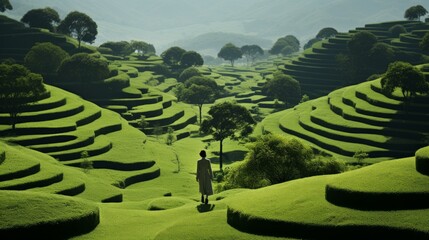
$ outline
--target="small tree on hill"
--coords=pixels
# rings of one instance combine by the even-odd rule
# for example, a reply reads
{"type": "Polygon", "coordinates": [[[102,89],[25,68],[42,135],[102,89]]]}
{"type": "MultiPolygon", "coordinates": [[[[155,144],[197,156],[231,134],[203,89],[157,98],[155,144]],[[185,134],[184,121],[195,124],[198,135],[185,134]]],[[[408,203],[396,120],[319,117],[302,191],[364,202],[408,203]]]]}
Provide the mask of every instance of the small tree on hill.
{"type": "Polygon", "coordinates": [[[181,59],[183,54],[187,51],[179,47],[175,46],[168,49],[161,54],[161,56],[165,64],[172,66],[176,66],[179,65],[181,59]]]}
{"type": "Polygon", "coordinates": [[[334,28],[330,27],[326,27],[326,28],[321,29],[316,36],[316,38],[323,39],[331,37],[333,37],[339,32],[334,28]]]}
{"type": "Polygon", "coordinates": [[[55,10],[51,8],[47,7],[48,8],[38,9],[34,9],[29,11],[21,18],[21,22],[28,24],[31,27],[44,28],[49,30],[54,33],[56,25],[60,22],[60,18],[58,12],[55,10]]]}
{"type": "Polygon", "coordinates": [[[291,35],[288,35],[284,37],[278,39],[270,50],[269,53],[274,55],[278,54],[282,54],[282,50],[288,47],[292,50],[285,50],[293,53],[299,51],[300,45],[299,41],[295,36],[291,35]]]}
{"type": "Polygon", "coordinates": [[[290,76],[283,73],[279,71],[276,71],[273,78],[268,80],[263,87],[263,91],[269,96],[275,99],[278,99],[288,104],[293,105],[298,104],[301,99],[301,90],[299,82],[290,76]]]}
{"type": "Polygon", "coordinates": [[[151,44],[147,43],[143,41],[140,41],[132,40],[131,43],[132,48],[140,55],[149,54],[155,54],[156,52],[155,47],[151,44]]]}
{"type": "Polygon", "coordinates": [[[217,104],[213,105],[208,112],[210,116],[208,119],[204,120],[201,126],[202,132],[213,135],[214,140],[220,141],[219,162],[220,166],[220,170],[222,171],[223,161],[223,141],[228,138],[234,139],[234,140],[246,137],[253,131],[253,125],[256,123],[252,117],[249,111],[244,107],[235,103],[227,102],[217,104]]]}
{"type": "Polygon", "coordinates": [[[27,105],[31,102],[37,101],[46,91],[43,82],[43,78],[40,74],[31,73],[28,69],[21,65],[16,64],[12,65],[0,64],[0,111],[2,112],[9,113],[10,117],[10,123],[12,126],[12,130],[15,130],[18,116],[26,105],[27,105]]]}
{"type": "Polygon", "coordinates": [[[82,94],[85,95],[90,92],[86,87],[89,82],[99,82],[103,80],[108,78],[110,72],[108,67],[108,63],[101,59],[97,58],[85,53],[80,53],[74,55],[71,57],[64,60],[60,66],[58,70],[58,77],[61,81],[80,84],[82,89],[82,94]]]}
{"type": "Polygon", "coordinates": [[[31,71],[37,73],[42,74],[46,80],[47,79],[56,74],[59,67],[63,60],[69,57],[69,54],[61,48],[49,42],[43,43],[36,43],[30,50],[24,58],[25,64],[31,71]]]}
{"type": "Polygon", "coordinates": [[[409,20],[420,20],[420,17],[424,16],[429,12],[421,5],[415,5],[417,6],[413,6],[407,9],[404,14],[404,18],[408,19],[409,20]]]}
{"type": "Polygon", "coordinates": [[[11,5],[9,0],[0,0],[0,12],[5,12],[7,10],[11,10],[13,9],[12,5],[11,5]]]}
{"type": "Polygon", "coordinates": [[[180,60],[180,64],[184,67],[198,66],[202,66],[204,63],[204,61],[201,55],[198,53],[194,51],[188,51],[184,53],[183,53],[180,60]]]}
{"type": "Polygon", "coordinates": [[[223,46],[217,56],[227,61],[230,61],[232,68],[234,65],[235,60],[242,58],[242,53],[241,49],[235,46],[235,45],[231,43],[227,43],[227,44],[223,46]]]}
{"type": "Polygon", "coordinates": [[[202,120],[202,108],[204,104],[214,102],[216,96],[218,92],[218,87],[215,81],[207,77],[199,76],[195,76],[185,81],[185,88],[180,92],[180,96],[178,98],[187,103],[194,104],[198,106],[199,110],[199,117],[200,121],[199,122],[201,126],[202,120]]]}
{"type": "Polygon", "coordinates": [[[405,99],[409,99],[414,96],[418,93],[426,93],[429,91],[429,87],[428,83],[425,79],[424,74],[420,70],[408,63],[404,62],[395,62],[390,64],[387,71],[385,75],[381,80],[382,88],[385,93],[390,94],[397,88],[401,88],[402,93],[405,99]]]}
{"type": "Polygon", "coordinates": [[[264,55],[264,51],[263,50],[260,46],[256,45],[245,45],[241,47],[242,54],[246,57],[248,65],[249,63],[249,62],[253,65],[254,62],[258,56],[260,56],[264,55]]]}
{"type": "Polygon", "coordinates": [[[112,54],[115,55],[124,57],[129,55],[134,52],[134,49],[130,43],[126,41],[113,42],[109,41],[100,45],[100,47],[108,48],[112,50],[112,54]]]}
{"type": "Polygon", "coordinates": [[[318,38],[313,38],[309,40],[303,47],[303,49],[307,49],[312,47],[313,45],[314,44],[322,40],[318,38]]]}
{"type": "Polygon", "coordinates": [[[98,33],[97,28],[97,24],[87,15],[78,11],[74,11],[69,13],[66,17],[60,24],[58,27],[58,32],[71,36],[77,39],[78,43],[78,48],[80,48],[82,41],[92,44],[96,38],[98,33]]]}
{"type": "Polygon", "coordinates": [[[195,76],[202,76],[202,75],[197,68],[193,67],[190,67],[186,69],[182,71],[182,72],[179,76],[178,80],[181,82],[184,82],[189,79],[195,76]]]}
{"type": "Polygon", "coordinates": [[[407,32],[406,28],[402,25],[398,24],[396,25],[395,25],[389,28],[389,33],[390,31],[391,36],[396,38],[400,36],[400,34],[405,33],[407,32]]]}

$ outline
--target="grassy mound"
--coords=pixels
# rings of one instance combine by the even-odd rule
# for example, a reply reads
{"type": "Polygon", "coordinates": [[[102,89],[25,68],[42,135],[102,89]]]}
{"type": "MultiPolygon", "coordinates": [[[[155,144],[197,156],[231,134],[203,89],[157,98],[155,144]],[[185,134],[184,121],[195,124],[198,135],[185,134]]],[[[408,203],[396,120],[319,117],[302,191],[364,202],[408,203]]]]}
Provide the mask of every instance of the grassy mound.
{"type": "Polygon", "coordinates": [[[66,197],[55,195],[26,192],[2,191],[0,199],[0,232],[2,238],[11,239],[64,239],[69,237],[86,233],[93,230],[99,223],[99,210],[96,205],[86,202],[66,197]]]}
{"type": "Polygon", "coordinates": [[[416,150],[424,146],[424,139],[429,130],[428,119],[425,113],[429,107],[427,103],[427,96],[421,96],[410,103],[404,102],[399,92],[389,97],[381,94],[380,79],[336,90],[325,97],[306,102],[288,110],[268,116],[261,124],[264,129],[271,132],[285,133],[299,137],[310,143],[317,148],[332,154],[351,159],[355,152],[363,151],[369,154],[370,162],[374,162],[382,159],[412,156],[416,150]]]}
{"type": "Polygon", "coordinates": [[[188,199],[173,197],[165,197],[161,198],[156,198],[150,201],[148,205],[148,210],[165,210],[177,208],[189,203],[193,202],[195,202],[188,199]]]}
{"type": "MultiPolygon", "coordinates": [[[[413,169],[414,157],[402,160],[386,162],[369,167],[338,175],[313,177],[289,182],[240,194],[228,200],[228,223],[239,230],[251,233],[273,236],[304,238],[333,239],[374,239],[400,238],[427,239],[429,235],[429,228],[426,223],[429,215],[428,208],[417,208],[412,201],[405,204],[400,201],[404,200],[396,197],[410,192],[425,195],[428,189],[423,182],[428,180],[427,176],[423,176],[413,169]],[[328,186],[338,186],[370,198],[373,192],[379,193],[383,199],[383,203],[389,205],[391,201],[402,206],[402,210],[393,211],[379,209],[376,211],[367,211],[346,206],[338,206],[327,200],[331,190],[328,186]],[[396,195],[382,195],[383,193],[395,193],[396,195]]],[[[361,197],[357,199],[348,198],[343,202],[350,204],[365,200],[361,197]]],[[[370,206],[375,206],[368,203],[361,203],[370,206]]]]}

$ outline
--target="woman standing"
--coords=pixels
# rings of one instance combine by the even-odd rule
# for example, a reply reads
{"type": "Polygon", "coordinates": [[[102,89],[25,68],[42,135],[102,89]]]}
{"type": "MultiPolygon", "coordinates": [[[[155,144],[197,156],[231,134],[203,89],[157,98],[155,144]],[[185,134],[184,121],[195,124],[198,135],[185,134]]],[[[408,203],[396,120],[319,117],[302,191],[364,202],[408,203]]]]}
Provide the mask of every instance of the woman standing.
{"type": "Polygon", "coordinates": [[[203,149],[200,153],[201,158],[197,163],[197,168],[196,179],[198,183],[199,181],[199,191],[202,195],[201,198],[201,202],[207,204],[208,204],[208,197],[209,195],[213,195],[212,182],[213,175],[211,165],[210,159],[206,159],[206,153],[203,149]],[[204,200],[204,195],[206,195],[206,196],[204,200]]]}

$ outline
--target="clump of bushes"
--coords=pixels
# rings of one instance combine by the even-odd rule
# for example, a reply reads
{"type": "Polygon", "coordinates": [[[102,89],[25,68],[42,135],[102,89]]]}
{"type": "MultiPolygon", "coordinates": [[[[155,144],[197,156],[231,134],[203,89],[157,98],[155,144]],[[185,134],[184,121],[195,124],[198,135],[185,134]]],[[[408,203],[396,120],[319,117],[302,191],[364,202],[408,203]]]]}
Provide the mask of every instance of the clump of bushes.
{"type": "Polygon", "coordinates": [[[260,137],[249,146],[249,151],[246,156],[244,161],[225,171],[224,176],[224,182],[220,183],[220,189],[223,190],[234,188],[259,188],[299,178],[317,175],[339,173],[345,170],[345,163],[329,157],[315,156],[312,149],[309,146],[294,138],[288,138],[281,136],[268,134],[260,137]]]}

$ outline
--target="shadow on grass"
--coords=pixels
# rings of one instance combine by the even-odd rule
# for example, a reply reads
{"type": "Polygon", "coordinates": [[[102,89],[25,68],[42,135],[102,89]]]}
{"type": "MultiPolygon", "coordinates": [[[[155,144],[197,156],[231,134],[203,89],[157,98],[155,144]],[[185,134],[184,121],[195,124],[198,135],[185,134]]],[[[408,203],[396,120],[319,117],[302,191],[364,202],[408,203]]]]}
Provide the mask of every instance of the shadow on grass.
{"type": "Polygon", "coordinates": [[[202,213],[212,211],[215,207],[215,205],[213,204],[201,204],[197,206],[197,208],[198,212],[202,213]]]}

